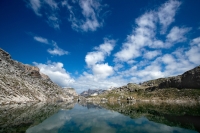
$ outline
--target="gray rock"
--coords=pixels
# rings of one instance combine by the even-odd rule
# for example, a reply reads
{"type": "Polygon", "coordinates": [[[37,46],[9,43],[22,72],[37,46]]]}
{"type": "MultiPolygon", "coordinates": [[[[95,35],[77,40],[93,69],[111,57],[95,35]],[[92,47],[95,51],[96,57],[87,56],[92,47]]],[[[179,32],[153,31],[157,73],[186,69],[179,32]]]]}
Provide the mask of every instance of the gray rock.
{"type": "Polygon", "coordinates": [[[1,49],[0,50],[0,104],[17,103],[25,103],[33,101],[47,101],[51,100],[56,101],[65,101],[73,99],[73,94],[70,95],[64,91],[61,87],[56,84],[52,82],[48,76],[40,72],[39,68],[38,68],[34,66],[26,65],[12,59],[11,58],[10,54],[1,49]]]}
{"type": "Polygon", "coordinates": [[[158,85],[160,89],[161,88],[169,88],[169,87],[173,88],[177,88],[181,89],[185,88],[196,89],[200,89],[200,66],[198,66],[186,72],[181,75],[173,77],[166,78],[166,80],[165,80],[158,85]]]}

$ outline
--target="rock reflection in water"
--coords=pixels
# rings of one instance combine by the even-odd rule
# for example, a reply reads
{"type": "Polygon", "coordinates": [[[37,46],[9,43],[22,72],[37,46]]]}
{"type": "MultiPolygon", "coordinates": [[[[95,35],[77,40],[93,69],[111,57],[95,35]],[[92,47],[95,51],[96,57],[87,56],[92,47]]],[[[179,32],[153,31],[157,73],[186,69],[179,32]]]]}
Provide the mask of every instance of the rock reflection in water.
{"type": "MultiPolygon", "coordinates": [[[[125,132],[123,133],[142,132],[149,132],[156,133],[154,132],[171,133],[175,132],[178,133],[194,133],[197,131],[176,127],[171,127],[164,124],[154,122],[147,119],[146,116],[138,115],[138,117],[132,118],[134,117],[131,118],[115,111],[115,107],[119,105],[120,104],[114,104],[110,105],[109,103],[104,103],[104,105],[100,105],[110,109],[111,109],[112,106],[112,110],[108,110],[99,106],[99,104],[93,104],[81,103],[85,106],[83,106],[76,104],[73,109],[69,110],[62,109],[41,123],[37,125],[31,127],[25,132],[30,133],[59,133],[68,132],[95,133],[118,133],[125,132]]],[[[128,105],[123,104],[123,107],[127,107],[128,105]]],[[[135,113],[137,114],[137,110],[135,113]]]]}
{"type": "Polygon", "coordinates": [[[44,103],[40,102],[42,103],[36,103],[18,104],[5,105],[0,107],[0,133],[19,133],[26,132],[27,129],[31,126],[37,125],[52,115],[57,112],[62,108],[67,108],[65,109],[72,108],[74,104],[70,103],[44,103]]]}
{"type": "Polygon", "coordinates": [[[169,103],[165,103],[139,102],[127,102],[127,103],[119,101],[115,103],[111,103],[107,102],[106,104],[99,103],[101,106],[107,109],[111,110],[116,111],[124,115],[126,115],[134,119],[145,117],[149,120],[152,121],[159,123],[165,124],[169,126],[173,126],[185,128],[195,130],[200,132],[200,122],[199,124],[200,118],[200,105],[196,103],[192,104],[181,104],[173,103],[175,104],[169,103]]]}

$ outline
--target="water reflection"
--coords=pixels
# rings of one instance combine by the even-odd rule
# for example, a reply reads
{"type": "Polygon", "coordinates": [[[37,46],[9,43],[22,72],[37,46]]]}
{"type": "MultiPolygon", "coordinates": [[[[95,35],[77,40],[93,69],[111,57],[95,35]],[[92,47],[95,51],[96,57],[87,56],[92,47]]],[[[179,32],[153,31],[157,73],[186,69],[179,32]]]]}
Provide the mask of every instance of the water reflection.
{"type": "Polygon", "coordinates": [[[133,119],[128,116],[122,115],[122,114],[112,110],[108,110],[98,106],[100,105],[88,104],[84,104],[84,106],[83,106],[76,104],[73,109],[69,110],[62,109],[41,123],[37,125],[31,127],[25,132],[30,133],[59,133],[68,132],[99,133],[119,133],[124,132],[122,133],[143,132],[143,133],[150,132],[154,133],[158,132],[175,133],[173,132],[180,133],[191,133],[195,132],[194,130],[190,130],[178,127],[171,127],[164,124],[153,122],[154,121],[149,121],[146,117],[142,116],[137,118],[133,118],[133,119]]]}
{"type": "Polygon", "coordinates": [[[27,129],[31,126],[37,125],[60,110],[60,108],[70,109],[73,108],[74,104],[72,103],[44,103],[40,102],[42,103],[36,103],[20,104],[5,105],[0,107],[0,133],[21,133],[26,132],[27,129]]]}
{"type": "Polygon", "coordinates": [[[200,124],[199,122],[200,118],[200,105],[187,105],[150,103],[139,103],[141,102],[123,103],[120,102],[116,103],[101,102],[95,103],[83,103],[85,102],[77,104],[71,103],[45,103],[13,105],[6,105],[0,107],[0,132],[5,133],[21,133],[25,132],[30,133],[63,133],[70,132],[74,133],[78,132],[89,133],[121,133],[144,132],[142,133],[150,132],[154,133],[158,132],[175,133],[194,133],[199,130],[200,124]]]}

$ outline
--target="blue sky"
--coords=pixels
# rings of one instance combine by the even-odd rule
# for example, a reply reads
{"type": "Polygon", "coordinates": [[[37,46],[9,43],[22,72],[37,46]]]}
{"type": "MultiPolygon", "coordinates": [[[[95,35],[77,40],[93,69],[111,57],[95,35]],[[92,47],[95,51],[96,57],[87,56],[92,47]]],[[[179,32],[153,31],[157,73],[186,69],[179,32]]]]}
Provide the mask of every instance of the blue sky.
{"type": "Polygon", "coordinates": [[[6,0],[0,0],[0,47],[10,53],[12,58],[26,64],[34,65],[40,68],[41,72],[47,74],[54,82],[63,87],[74,87],[79,92],[89,89],[107,89],[113,86],[121,86],[131,82],[138,83],[148,80],[180,74],[196,66],[200,65],[200,15],[199,0],[129,0],[123,1],[119,0],[115,1],[111,0],[20,0],[16,1],[6,0]]]}

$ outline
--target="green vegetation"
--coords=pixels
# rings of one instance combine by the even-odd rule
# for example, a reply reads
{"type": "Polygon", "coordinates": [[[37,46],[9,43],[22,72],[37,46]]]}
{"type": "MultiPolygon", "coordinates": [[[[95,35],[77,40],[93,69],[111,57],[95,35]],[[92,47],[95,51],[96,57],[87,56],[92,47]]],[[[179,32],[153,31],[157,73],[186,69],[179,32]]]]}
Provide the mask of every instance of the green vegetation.
{"type": "Polygon", "coordinates": [[[119,89],[115,89],[111,91],[108,91],[94,98],[105,98],[111,101],[121,100],[122,101],[127,100],[128,97],[132,97],[137,100],[158,100],[162,101],[171,100],[175,100],[192,101],[200,101],[200,90],[196,89],[179,89],[173,88],[157,89],[153,91],[149,91],[145,90],[142,88],[143,89],[138,89],[138,90],[133,92],[125,91],[120,91],[119,89]]]}

